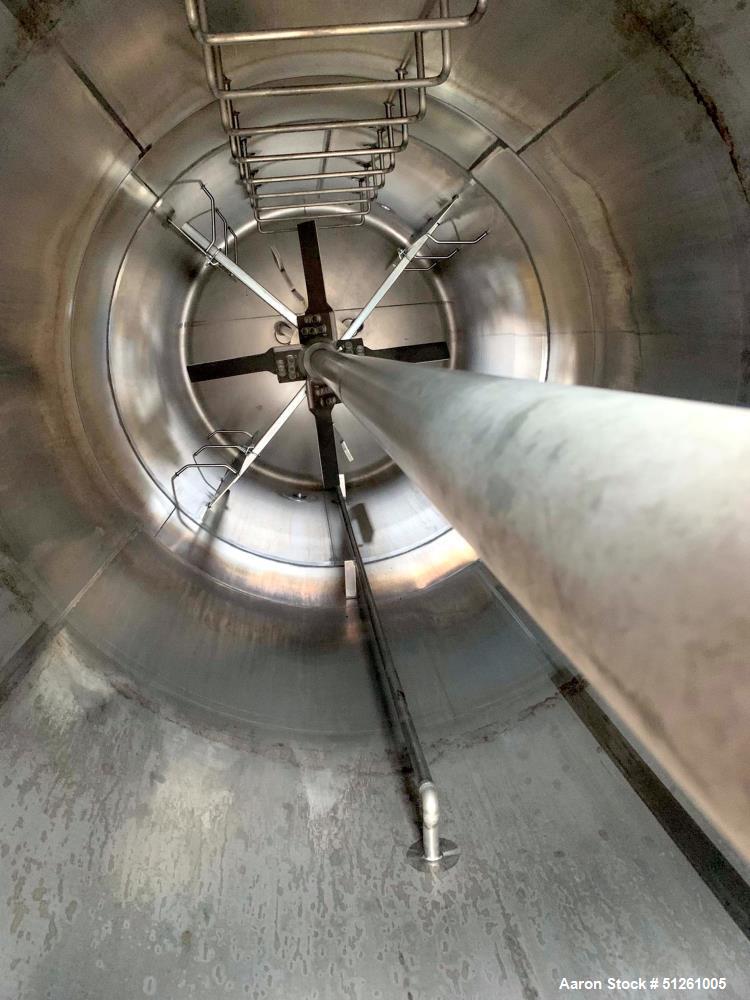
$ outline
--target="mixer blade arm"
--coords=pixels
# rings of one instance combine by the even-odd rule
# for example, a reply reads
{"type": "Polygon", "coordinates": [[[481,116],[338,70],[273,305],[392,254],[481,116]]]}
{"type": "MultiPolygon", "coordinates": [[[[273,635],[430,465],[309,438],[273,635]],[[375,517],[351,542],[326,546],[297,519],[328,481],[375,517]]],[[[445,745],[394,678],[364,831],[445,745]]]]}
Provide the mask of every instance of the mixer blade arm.
{"type": "Polygon", "coordinates": [[[233,376],[259,372],[270,372],[276,375],[276,368],[273,347],[264,353],[220,360],[212,362],[187,365],[187,371],[191,383],[204,382],[233,376]]]}
{"type": "Polygon", "coordinates": [[[407,345],[377,349],[372,349],[365,347],[365,356],[415,363],[427,362],[450,359],[450,353],[446,342],[431,342],[419,344],[407,345]]]}
{"type": "Polygon", "coordinates": [[[339,471],[335,437],[331,411],[314,411],[323,484],[324,489],[334,489],[338,487],[339,481],[339,471]]]}

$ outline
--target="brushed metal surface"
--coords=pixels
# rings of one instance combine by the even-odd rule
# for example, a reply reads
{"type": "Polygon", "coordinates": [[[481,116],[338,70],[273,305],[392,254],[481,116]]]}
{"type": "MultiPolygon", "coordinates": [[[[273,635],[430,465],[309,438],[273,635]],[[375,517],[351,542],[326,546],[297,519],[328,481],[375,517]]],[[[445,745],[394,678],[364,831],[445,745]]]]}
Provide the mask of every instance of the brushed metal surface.
{"type": "MultiPolygon", "coordinates": [[[[631,970],[719,969],[729,982],[721,996],[741,1000],[747,995],[748,943],[621,776],[597,752],[596,744],[546,678],[537,677],[495,723],[438,729],[429,749],[452,821],[447,832],[461,840],[461,864],[436,879],[408,867],[400,850],[416,838],[413,818],[382,736],[320,748],[299,733],[278,741],[218,738],[210,729],[194,733],[140,702],[77,637],[65,631],[44,650],[30,678],[0,710],[2,770],[11,776],[0,789],[0,844],[10,846],[0,870],[5,925],[12,933],[0,956],[2,1000],[34,1000],[47,991],[96,998],[104,988],[131,996],[234,995],[266,998],[431,996],[469,1000],[528,1000],[556,995],[561,978],[628,976],[631,970]]],[[[673,1000],[684,994],[664,989],[658,995],[673,1000]]],[[[495,623],[506,635],[514,625],[495,623]]]]}
{"type": "MultiPolygon", "coordinates": [[[[234,225],[248,218],[180,3],[100,0],[30,4],[10,0],[0,7],[0,185],[2,269],[0,324],[0,668],[32,673],[0,711],[5,784],[1,821],[2,1000],[56,996],[223,994],[296,997],[389,995],[544,998],[569,955],[571,976],[680,966],[687,954],[730,976],[735,996],[748,995],[746,944],[649,814],[599,756],[585,729],[555,700],[532,641],[495,611],[473,578],[471,548],[395,470],[378,466],[371,441],[357,442],[365,477],[350,495],[354,520],[418,722],[428,730],[451,836],[463,849],[454,884],[407,883],[393,861],[415,837],[357,622],[345,615],[341,540],[319,500],[297,503],[268,467],[231,496],[229,510],[200,526],[175,518],[163,486],[206,436],[206,415],[180,374],[180,354],[222,346],[235,316],[249,339],[263,338],[264,310],[213,275],[148,210],[176,178],[198,175],[216,189],[234,225]],[[357,845],[373,834],[373,812],[380,816],[365,869],[357,845]]],[[[461,222],[493,233],[426,278],[411,275],[369,324],[368,337],[429,339],[444,327],[459,366],[537,378],[549,350],[549,378],[721,401],[750,402],[742,352],[748,348],[747,165],[750,19],[739,3],[687,0],[663,9],[644,2],[493,1],[478,33],[457,38],[451,84],[437,92],[381,198],[381,220],[402,240],[473,177],[461,222]]],[[[384,37],[259,50],[251,64],[225,53],[238,84],[306,78],[330,67],[352,77],[390,73],[406,49],[384,37]]],[[[214,3],[220,27],[352,13],[352,3],[214,3]]],[[[343,300],[351,275],[363,289],[367,262],[354,268],[355,234],[332,274],[343,319],[363,303],[343,300]]],[[[312,467],[308,449],[288,443],[277,468],[305,483],[312,467]]],[[[289,294],[267,249],[252,258],[281,298],[289,294]]],[[[385,247],[373,229],[366,239],[378,284],[385,247]]],[[[342,106],[328,95],[313,112],[337,117],[342,106]]],[[[202,212],[184,188],[175,207],[202,212]]],[[[382,5],[382,16],[405,12],[395,0],[382,5]]],[[[258,102],[259,122],[271,120],[272,106],[258,102]]],[[[279,245],[293,273],[293,246],[279,245]]],[[[290,117],[309,114],[291,101],[290,117]]]]}

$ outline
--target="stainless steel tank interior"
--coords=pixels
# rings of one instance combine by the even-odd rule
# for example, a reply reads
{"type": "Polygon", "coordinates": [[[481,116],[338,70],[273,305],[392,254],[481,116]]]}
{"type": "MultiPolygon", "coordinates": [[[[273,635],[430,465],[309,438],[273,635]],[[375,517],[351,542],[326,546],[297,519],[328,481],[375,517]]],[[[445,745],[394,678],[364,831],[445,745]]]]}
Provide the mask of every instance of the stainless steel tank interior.
{"type": "MultiPolygon", "coordinates": [[[[258,233],[179,2],[7,1],[0,6],[2,262],[0,483],[0,651],[8,694],[0,708],[3,802],[0,814],[0,998],[157,996],[541,998],[556,996],[561,977],[726,975],[726,998],[749,995],[748,944],[729,897],[718,901],[574,711],[575,690],[559,681],[564,664],[454,531],[342,405],[334,419],[354,458],[346,469],[355,528],[413,711],[440,784],[446,833],[461,842],[461,863],[436,881],[404,865],[415,828],[358,614],[344,598],[342,529],[320,492],[313,423],[301,408],[221,508],[199,516],[208,488],[199,475],[179,479],[181,515],[174,515],[170,479],[217,427],[261,432],[295,389],[259,375],[191,386],[184,364],[268,349],[278,317],[179,239],[152,206],[159,197],[188,219],[204,211],[199,189],[174,182],[197,176],[210,188],[238,235],[238,261],[293,310],[303,284],[296,233],[258,233]]],[[[455,368],[736,404],[748,403],[750,15],[741,2],[697,0],[492,0],[478,30],[455,34],[451,79],[428,94],[428,108],[362,227],[319,231],[329,293],[341,324],[355,316],[400,246],[454,194],[461,194],[446,237],[489,236],[435,269],[409,272],[367,323],[375,347],[446,339],[455,368]]],[[[361,79],[391,73],[405,53],[402,36],[260,43],[250,59],[225,51],[227,73],[245,85],[331,76],[361,79]]],[[[217,30],[352,21],[363,6],[343,0],[208,2],[217,30]]],[[[291,118],[351,113],[351,97],[284,98],[291,118]]],[[[420,15],[422,0],[383,0],[367,19],[420,15]]],[[[378,100],[363,94],[356,114],[375,115],[378,100]]],[[[272,115],[271,98],[258,100],[259,121],[272,115]]],[[[428,45],[427,70],[434,72],[438,52],[428,45]]]]}

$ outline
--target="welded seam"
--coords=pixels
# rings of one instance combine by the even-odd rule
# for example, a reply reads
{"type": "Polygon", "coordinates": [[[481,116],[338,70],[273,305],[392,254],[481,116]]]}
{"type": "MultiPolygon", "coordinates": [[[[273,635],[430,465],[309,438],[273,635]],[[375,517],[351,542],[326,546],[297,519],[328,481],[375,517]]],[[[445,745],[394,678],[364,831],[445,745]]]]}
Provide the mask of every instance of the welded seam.
{"type": "Polygon", "coordinates": [[[552,678],[560,693],[649,810],[745,936],[750,940],[750,886],[697,823],[630,744],[615,724],[590,695],[585,681],[564,668],[558,668],[552,678]]]}
{"type": "MultiPolygon", "coordinates": [[[[160,196],[153,189],[137,172],[134,168],[130,173],[130,177],[134,179],[146,189],[154,198],[155,202],[159,200],[160,196]]],[[[149,212],[153,210],[153,206],[149,211],[149,212]]]]}
{"type": "Polygon", "coordinates": [[[495,152],[499,150],[509,148],[508,144],[498,137],[473,161],[467,169],[467,172],[471,174],[477,169],[495,152]]]}
{"type": "MultiPolygon", "coordinates": [[[[589,273],[579,242],[569,221],[558,202],[538,175],[528,163],[521,161],[543,189],[559,213],[575,246],[584,272],[589,306],[592,322],[595,318],[595,313],[593,295],[589,273]]],[[[500,202],[497,196],[490,191],[483,182],[475,177],[474,182],[482,187],[498,205],[514,227],[518,234],[518,230],[509,213],[500,202]]],[[[547,337],[548,341],[546,367],[544,381],[548,381],[551,358],[551,321],[547,313],[547,337]]],[[[547,306],[540,275],[530,254],[530,261],[537,277],[544,306],[547,306]]],[[[596,376],[597,352],[596,337],[593,342],[594,351],[593,370],[596,376]]],[[[597,334],[597,330],[593,329],[589,331],[585,330],[579,332],[597,334]]],[[[522,242],[526,245],[526,241],[521,237],[522,242]]]]}
{"type": "Polygon", "coordinates": [[[59,42],[58,47],[65,62],[99,105],[114,123],[139,150],[139,155],[142,156],[150,149],[150,145],[144,146],[119,114],[78,63],[77,64],[59,42]]]}
{"type": "Polygon", "coordinates": [[[137,535],[143,531],[139,526],[132,529],[106,557],[98,568],[59,614],[50,621],[40,623],[21,645],[2,663],[0,679],[0,705],[4,701],[33,665],[35,655],[46,642],[54,638],[64,627],[68,618],[96,582],[137,535]]]}
{"type": "Polygon", "coordinates": [[[623,67],[619,67],[609,71],[600,81],[590,87],[578,98],[567,107],[555,118],[545,126],[529,140],[516,150],[516,154],[520,156],[530,147],[534,144],[588,99],[594,93],[602,86],[608,82],[621,71],[623,67]]]}

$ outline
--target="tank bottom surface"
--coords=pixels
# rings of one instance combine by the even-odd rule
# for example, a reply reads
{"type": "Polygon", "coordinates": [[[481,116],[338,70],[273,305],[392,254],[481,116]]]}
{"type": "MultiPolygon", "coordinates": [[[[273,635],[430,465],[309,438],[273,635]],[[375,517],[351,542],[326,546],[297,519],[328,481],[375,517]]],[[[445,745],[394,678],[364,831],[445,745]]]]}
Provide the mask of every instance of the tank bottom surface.
{"type": "MultiPolygon", "coordinates": [[[[443,833],[460,844],[460,864],[436,878],[409,867],[404,854],[417,834],[402,772],[384,736],[311,748],[296,738],[249,747],[195,732],[128,696],[87,660],[74,634],[64,629],[49,639],[29,673],[0,708],[2,783],[0,791],[0,907],[6,939],[0,955],[1,1000],[95,1000],[102,998],[247,996],[256,999],[546,1000],[560,995],[560,979],[602,979],[603,990],[577,992],[582,996],[645,996],[606,988],[607,977],[726,976],[727,990],[690,996],[750,997],[750,945],[548,679],[538,675],[538,652],[527,638],[533,683],[493,721],[459,735],[425,740],[442,799],[443,833]]],[[[660,989],[648,995],[664,998],[687,994],[660,989]]]]}

